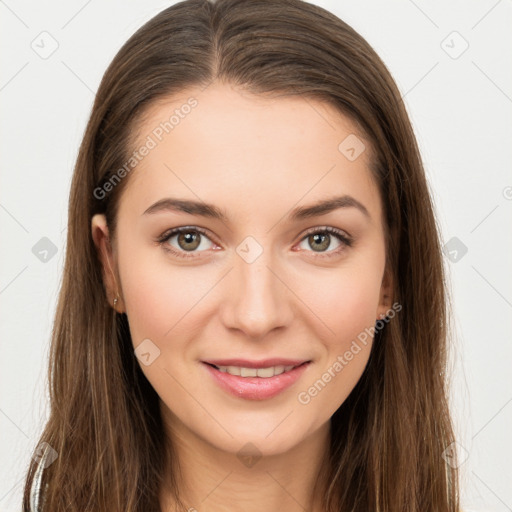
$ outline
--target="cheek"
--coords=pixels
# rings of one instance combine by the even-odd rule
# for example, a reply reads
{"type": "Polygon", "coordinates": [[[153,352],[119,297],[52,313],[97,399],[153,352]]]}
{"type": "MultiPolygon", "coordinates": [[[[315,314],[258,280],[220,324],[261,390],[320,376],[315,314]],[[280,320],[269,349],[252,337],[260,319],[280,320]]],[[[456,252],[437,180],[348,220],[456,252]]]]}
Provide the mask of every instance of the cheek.
{"type": "Polygon", "coordinates": [[[184,271],[184,267],[174,266],[166,262],[165,255],[157,254],[160,249],[125,252],[131,256],[119,260],[120,275],[123,283],[123,293],[133,346],[149,347],[152,359],[149,365],[141,364],[141,369],[157,393],[172,410],[181,410],[182,406],[184,388],[203,402],[202,392],[189,377],[186,368],[186,363],[190,348],[189,339],[194,337],[198,317],[201,313],[201,300],[207,293],[214,283],[200,272],[184,271]],[[153,359],[154,350],[159,350],[158,356],[153,359]],[[147,339],[153,342],[148,345],[147,339]]]}
{"type": "Polygon", "coordinates": [[[363,330],[375,324],[381,286],[380,261],[373,261],[362,264],[348,264],[337,269],[322,273],[316,272],[311,278],[302,276],[298,294],[314,315],[308,315],[326,327],[321,331],[326,333],[325,342],[330,351],[334,348],[340,350],[363,330]]]}
{"type": "Polygon", "coordinates": [[[371,281],[359,281],[352,283],[345,279],[336,293],[331,291],[319,295],[316,304],[317,315],[329,326],[328,335],[321,338],[323,353],[314,369],[297,396],[297,401],[305,408],[303,412],[309,416],[315,418],[314,422],[317,426],[331,417],[346,399],[359,380],[365,368],[372,348],[376,309],[378,298],[371,281]]]}
{"type": "Polygon", "coordinates": [[[357,341],[348,344],[345,351],[334,354],[323,368],[310,378],[299,392],[297,396],[297,401],[303,409],[303,413],[315,418],[315,422],[318,426],[330,418],[343,403],[350,394],[360,379],[369,357],[372,344],[371,339],[365,343],[357,341]]]}
{"type": "Polygon", "coordinates": [[[304,413],[318,416],[317,421],[324,420],[332,415],[345,400],[360,379],[368,360],[372,345],[381,285],[381,261],[374,257],[369,257],[366,261],[352,265],[348,264],[334,272],[327,273],[323,276],[316,273],[314,283],[308,281],[302,291],[302,297],[313,312],[318,322],[328,328],[316,329],[317,333],[328,333],[322,336],[323,354],[315,370],[304,383],[297,398],[299,403],[305,407],[304,413]]]}
{"type": "Polygon", "coordinates": [[[197,272],[186,270],[178,265],[171,265],[166,259],[163,249],[155,247],[130,251],[131,245],[127,243],[124,254],[130,255],[119,259],[119,268],[123,286],[123,295],[134,345],[138,344],[143,339],[148,338],[162,341],[178,332],[187,321],[194,308],[212,285],[212,277],[203,276],[200,267],[196,268],[197,272]]]}

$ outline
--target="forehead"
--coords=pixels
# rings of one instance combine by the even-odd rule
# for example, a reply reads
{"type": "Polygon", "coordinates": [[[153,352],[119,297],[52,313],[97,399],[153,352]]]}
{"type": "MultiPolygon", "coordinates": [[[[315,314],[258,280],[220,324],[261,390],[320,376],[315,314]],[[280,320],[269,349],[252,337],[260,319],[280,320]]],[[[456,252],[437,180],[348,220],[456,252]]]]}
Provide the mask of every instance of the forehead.
{"type": "Polygon", "coordinates": [[[380,218],[380,199],[370,171],[371,147],[355,124],[327,103],[300,96],[270,98],[249,93],[226,84],[213,83],[204,90],[192,88],[152,103],[141,116],[133,133],[130,152],[148,146],[131,173],[121,201],[141,214],[149,204],[167,195],[204,200],[209,203],[218,204],[229,213],[230,204],[238,209],[234,213],[249,216],[264,208],[277,214],[298,204],[309,203],[335,195],[350,194],[365,205],[375,220],[380,218]]]}

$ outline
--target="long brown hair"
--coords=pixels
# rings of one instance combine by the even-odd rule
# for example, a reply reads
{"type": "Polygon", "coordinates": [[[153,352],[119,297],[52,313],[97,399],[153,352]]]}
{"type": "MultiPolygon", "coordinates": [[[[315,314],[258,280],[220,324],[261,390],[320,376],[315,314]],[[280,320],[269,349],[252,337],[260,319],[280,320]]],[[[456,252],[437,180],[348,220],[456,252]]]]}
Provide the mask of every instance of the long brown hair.
{"type": "MultiPolygon", "coordinates": [[[[156,393],[143,374],[133,351],[126,315],[115,313],[106,298],[102,268],[91,234],[91,216],[105,212],[111,237],[115,237],[116,207],[129,175],[104,197],[96,193],[129,159],[138,121],[148,104],[192,86],[206,86],[214,80],[235,84],[252,93],[323,100],[357,123],[370,142],[373,152],[371,171],[380,191],[386,223],[387,265],[394,277],[394,298],[404,309],[377,333],[369,361],[358,384],[331,419],[331,452],[324,468],[328,475],[323,509],[329,512],[367,511],[392,512],[455,512],[458,508],[458,476],[453,464],[446,464],[443,454],[455,439],[448,409],[446,380],[448,296],[446,290],[439,230],[417,143],[399,91],[384,63],[361,36],[331,12],[300,0],[187,0],[168,7],[141,27],[118,52],[101,81],[78,155],[69,198],[67,249],[50,350],[49,383],[51,414],[38,443],[48,443],[58,457],[42,472],[43,512],[159,511],[159,493],[166,467],[175,467],[171,440],[166,439],[156,393]]],[[[30,493],[38,456],[29,465],[24,491],[23,510],[29,512],[30,493]]],[[[179,497],[175,479],[173,484],[177,502],[179,497]]]]}

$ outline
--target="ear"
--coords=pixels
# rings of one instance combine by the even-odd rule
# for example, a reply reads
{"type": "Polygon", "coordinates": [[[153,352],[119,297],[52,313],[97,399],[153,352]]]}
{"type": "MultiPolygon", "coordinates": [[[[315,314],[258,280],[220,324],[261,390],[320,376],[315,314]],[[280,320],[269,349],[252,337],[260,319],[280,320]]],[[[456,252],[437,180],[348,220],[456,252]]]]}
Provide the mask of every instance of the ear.
{"type": "Polygon", "coordinates": [[[393,280],[392,273],[386,264],[383,277],[381,286],[379,304],[377,310],[376,319],[378,320],[384,318],[391,307],[393,300],[393,280]]]}
{"type": "Polygon", "coordinates": [[[119,298],[118,299],[116,306],[112,306],[117,312],[122,313],[124,309],[124,305],[117,275],[117,271],[106,219],[105,214],[97,214],[92,217],[91,224],[91,232],[94,243],[98,252],[98,256],[102,265],[103,280],[106,292],[106,297],[109,304],[113,305],[115,297],[119,298]]]}

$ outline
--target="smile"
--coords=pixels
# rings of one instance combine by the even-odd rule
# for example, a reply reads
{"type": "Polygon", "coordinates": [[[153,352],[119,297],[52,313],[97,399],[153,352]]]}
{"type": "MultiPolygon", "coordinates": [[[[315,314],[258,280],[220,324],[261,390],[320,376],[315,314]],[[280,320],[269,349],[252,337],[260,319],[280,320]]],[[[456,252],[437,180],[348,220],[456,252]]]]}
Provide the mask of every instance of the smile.
{"type": "Polygon", "coordinates": [[[269,399],[281,393],[296,383],[309,366],[312,361],[305,361],[297,364],[268,366],[255,368],[256,367],[231,365],[217,365],[203,361],[203,365],[218,386],[225,391],[238,398],[250,400],[262,400],[269,399]]]}
{"type": "Polygon", "coordinates": [[[220,371],[232,375],[244,377],[254,377],[267,378],[282,374],[291,370],[296,366],[290,365],[286,366],[280,365],[276,366],[272,366],[265,368],[251,368],[236,366],[217,366],[213,365],[220,371]]]}

